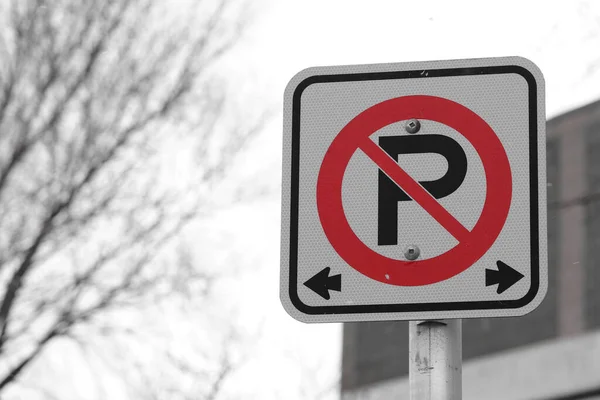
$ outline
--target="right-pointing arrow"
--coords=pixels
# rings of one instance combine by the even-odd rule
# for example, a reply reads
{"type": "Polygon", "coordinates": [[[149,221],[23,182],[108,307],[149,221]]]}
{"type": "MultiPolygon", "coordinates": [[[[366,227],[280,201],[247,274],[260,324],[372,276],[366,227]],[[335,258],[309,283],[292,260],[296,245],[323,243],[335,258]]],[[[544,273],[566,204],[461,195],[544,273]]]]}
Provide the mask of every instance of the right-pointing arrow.
{"type": "Polygon", "coordinates": [[[486,287],[491,285],[498,284],[497,291],[498,295],[502,293],[508,289],[525,276],[503,262],[498,259],[497,264],[498,270],[486,269],[486,276],[485,283],[486,287]]]}

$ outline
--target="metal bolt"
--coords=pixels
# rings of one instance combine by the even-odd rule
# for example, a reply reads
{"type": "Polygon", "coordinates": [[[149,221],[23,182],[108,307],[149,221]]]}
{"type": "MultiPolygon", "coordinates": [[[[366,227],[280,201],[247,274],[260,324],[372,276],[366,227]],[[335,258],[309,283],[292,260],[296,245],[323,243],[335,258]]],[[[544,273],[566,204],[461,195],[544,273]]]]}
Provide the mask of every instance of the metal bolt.
{"type": "Polygon", "coordinates": [[[406,123],[405,128],[407,132],[412,134],[417,133],[420,129],[421,125],[418,119],[411,119],[406,123]]]}
{"type": "Polygon", "coordinates": [[[404,250],[404,254],[405,258],[411,261],[417,260],[420,255],[420,250],[418,246],[414,245],[407,245],[404,250]]]}

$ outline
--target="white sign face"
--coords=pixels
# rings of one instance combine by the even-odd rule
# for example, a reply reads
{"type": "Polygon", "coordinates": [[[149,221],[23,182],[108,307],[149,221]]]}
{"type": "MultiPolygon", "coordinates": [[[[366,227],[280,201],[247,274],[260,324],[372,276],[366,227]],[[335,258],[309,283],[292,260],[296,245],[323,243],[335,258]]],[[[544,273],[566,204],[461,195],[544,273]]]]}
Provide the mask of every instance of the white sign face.
{"type": "Polygon", "coordinates": [[[547,254],[544,79],[539,69],[525,58],[502,58],[309,68],[293,77],[285,90],[284,117],[281,261],[281,302],[289,314],[303,322],[337,322],[377,320],[411,320],[516,316],[528,313],[540,304],[547,290],[547,254]]]}

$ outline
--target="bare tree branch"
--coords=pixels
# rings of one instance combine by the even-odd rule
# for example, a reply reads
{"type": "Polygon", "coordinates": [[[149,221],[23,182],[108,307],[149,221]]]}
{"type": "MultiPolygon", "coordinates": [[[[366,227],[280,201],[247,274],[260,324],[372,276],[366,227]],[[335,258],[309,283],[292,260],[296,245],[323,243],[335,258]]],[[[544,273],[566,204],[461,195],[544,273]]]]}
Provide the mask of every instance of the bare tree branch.
{"type": "MultiPolygon", "coordinates": [[[[5,23],[0,29],[0,66],[0,106],[0,272],[0,358],[7,373],[0,378],[0,390],[14,383],[55,337],[69,338],[78,327],[89,326],[107,312],[169,294],[166,289],[211,279],[207,273],[186,265],[186,278],[160,270],[159,259],[176,248],[173,243],[186,224],[203,214],[213,187],[224,179],[236,156],[264,124],[263,118],[246,130],[222,124],[229,106],[215,76],[217,62],[239,39],[243,25],[240,18],[231,18],[231,1],[200,2],[194,13],[172,16],[173,22],[162,23],[168,3],[149,0],[109,0],[101,2],[82,2],[78,0],[14,0],[1,6],[5,23]],[[188,153],[190,173],[186,177],[169,176],[164,148],[171,148],[171,159],[188,153]],[[187,144],[178,144],[177,137],[187,144]]],[[[215,393],[229,371],[229,367],[215,378],[215,393]]]]}

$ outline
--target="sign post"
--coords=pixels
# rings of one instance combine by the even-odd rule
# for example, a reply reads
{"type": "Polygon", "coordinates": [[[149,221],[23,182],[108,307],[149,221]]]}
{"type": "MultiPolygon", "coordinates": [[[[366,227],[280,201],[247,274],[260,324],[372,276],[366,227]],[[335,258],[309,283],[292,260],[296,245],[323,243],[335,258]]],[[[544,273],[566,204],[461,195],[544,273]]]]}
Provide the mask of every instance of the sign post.
{"type": "Polygon", "coordinates": [[[409,372],[410,400],[462,400],[462,319],[448,320],[413,321],[409,322],[409,372]]]}
{"type": "Polygon", "coordinates": [[[285,309],[293,318],[310,323],[395,320],[423,321],[411,323],[411,382],[415,399],[460,399],[461,318],[520,316],[532,311],[543,301],[547,287],[547,252],[544,77],[531,61],[517,57],[496,58],[308,68],[291,79],[284,93],[284,113],[280,298],[285,309]]]}

